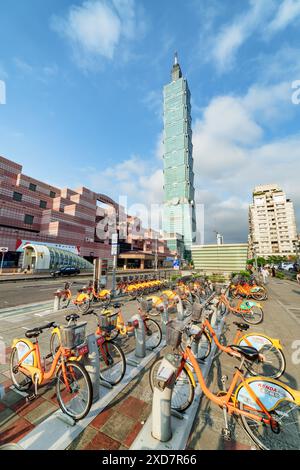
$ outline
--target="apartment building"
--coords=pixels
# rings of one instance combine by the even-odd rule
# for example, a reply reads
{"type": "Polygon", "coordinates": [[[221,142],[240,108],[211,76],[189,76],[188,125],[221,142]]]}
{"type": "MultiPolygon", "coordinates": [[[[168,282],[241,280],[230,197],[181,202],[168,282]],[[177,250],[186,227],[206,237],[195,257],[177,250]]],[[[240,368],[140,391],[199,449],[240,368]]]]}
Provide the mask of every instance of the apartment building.
{"type": "Polygon", "coordinates": [[[276,184],[256,186],[253,191],[253,201],[249,208],[249,238],[251,255],[266,256],[275,255],[288,256],[296,253],[297,232],[295,215],[293,204],[290,199],[287,199],[285,192],[276,184]]]}

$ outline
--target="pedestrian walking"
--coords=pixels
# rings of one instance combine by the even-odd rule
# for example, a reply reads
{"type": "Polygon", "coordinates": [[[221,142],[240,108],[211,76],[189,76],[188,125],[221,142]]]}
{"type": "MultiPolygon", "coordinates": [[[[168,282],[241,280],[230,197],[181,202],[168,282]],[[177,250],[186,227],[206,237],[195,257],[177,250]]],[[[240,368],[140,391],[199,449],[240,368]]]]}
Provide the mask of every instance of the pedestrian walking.
{"type": "Polygon", "coordinates": [[[276,277],[276,270],[274,266],[273,265],[271,269],[272,273],[272,277],[276,277]]]}
{"type": "Polygon", "coordinates": [[[297,283],[300,285],[300,271],[299,271],[296,276],[297,283]]]}
{"type": "Polygon", "coordinates": [[[266,286],[267,282],[267,279],[269,275],[269,272],[267,268],[265,267],[263,267],[261,271],[261,273],[263,278],[263,282],[266,286]]]}

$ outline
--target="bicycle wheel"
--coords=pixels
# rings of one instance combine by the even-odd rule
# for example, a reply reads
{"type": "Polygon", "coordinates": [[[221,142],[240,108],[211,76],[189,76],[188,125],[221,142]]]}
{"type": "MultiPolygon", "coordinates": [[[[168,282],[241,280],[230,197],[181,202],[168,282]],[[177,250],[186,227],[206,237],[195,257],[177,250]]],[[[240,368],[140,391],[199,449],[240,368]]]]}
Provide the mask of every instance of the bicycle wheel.
{"type": "Polygon", "coordinates": [[[51,334],[50,343],[50,351],[52,355],[53,359],[61,344],[61,342],[59,336],[56,332],[55,332],[51,334]]]}
{"type": "Polygon", "coordinates": [[[56,375],[57,380],[56,385],[56,389],[57,399],[62,412],[70,416],[75,420],[79,420],[85,417],[88,413],[91,407],[93,394],[91,380],[85,368],[80,363],[73,361],[69,361],[65,363],[67,384],[65,382],[62,367],[60,367],[56,375]]]}
{"type": "Polygon", "coordinates": [[[220,303],[219,304],[218,308],[218,312],[221,316],[225,315],[225,314],[227,310],[227,309],[226,305],[222,302],[220,303]]]}
{"type": "Polygon", "coordinates": [[[124,376],[126,369],[126,362],[124,354],[121,348],[117,345],[111,340],[106,341],[102,344],[102,348],[99,347],[100,373],[100,378],[105,381],[112,385],[116,385],[121,381],[124,376]]]}
{"type": "Polygon", "coordinates": [[[182,301],[184,312],[185,318],[189,317],[192,313],[192,309],[193,303],[190,301],[186,299],[182,301]]]}
{"type": "MultiPolygon", "coordinates": [[[[300,446],[300,407],[294,402],[283,401],[279,403],[277,407],[269,414],[279,423],[279,432],[275,433],[270,426],[250,418],[250,417],[241,415],[241,420],[244,428],[253,441],[263,450],[299,450],[300,446]]],[[[259,416],[263,416],[263,412],[256,412],[251,410],[251,413],[257,414],[259,416]]],[[[241,410],[247,410],[247,407],[242,404],[239,404],[241,410]]]]}
{"type": "Polygon", "coordinates": [[[263,320],[263,311],[260,307],[256,306],[252,306],[248,311],[242,311],[241,313],[242,317],[246,323],[253,325],[255,325],[261,323],[263,320]]]}
{"type": "Polygon", "coordinates": [[[251,295],[254,300],[259,301],[265,300],[265,293],[262,291],[258,291],[256,292],[252,292],[251,295]]]}
{"type": "Polygon", "coordinates": [[[65,296],[61,298],[60,303],[61,308],[63,309],[68,307],[70,303],[70,298],[66,296],[65,296]]]}
{"type": "Polygon", "coordinates": [[[278,378],[285,372],[286,364],[285,356],[281,350],[276,348],[274,345],[270,344],[271,345],[265,345],[259,349],[259,353],[264,356],[264,361],[260,362],[246,362],[246,367],[249,372],[253,377],[258,375],[276,379],[278,378]]]}
{"type": "Polygon", "coordinates": [[[209,334],[205,331],[203,331],[200,338],[199,343],[197,358],[199,360],[205,360],[209,355],[211,351],[211,340],[209,334]]]}
{"type": "Polygon", "coordinates": [[[90,300],[87,296],[83,301],[77,304],[76,305],[78,309],[81,314],[86,313],[87,313],[90,307],[90,300]]]}
{"type": "MultiPolygon", "coordinates": [[[[193,384],[189,375],[185,369],[183,369],[180,374],[177,378],[174,386],[171,401],[171,408],[177,411],[182,412],[186,410],[192,404],[194,397],[194,389],[193,384]]],[[[150,385],[153,392],[154,388],[157,382],[157,373],[159,369],[162,362],[163,358],[160,358],[152,364],[149,377],[150,385]]]]}
{"type": "Polygon", "coordinates": [[[157,348],[160,344],[162,339],[162,332],[160,327],[158,323],[154,320],[150,318],[148,318],[144,320],[145,330],[145,340],[146,348],[153,349],[157,348]]]}
{"type": "Polygon", "coordinates": [[[18,355],[18,351],[16,347],[14,347],[11,352],[10,359],[10,375],[13,383],[16,388],[21,391],[26,391],[31,387],[32,383],[31,377],[20,371],[18,365],[19,360],[18,355]]]}

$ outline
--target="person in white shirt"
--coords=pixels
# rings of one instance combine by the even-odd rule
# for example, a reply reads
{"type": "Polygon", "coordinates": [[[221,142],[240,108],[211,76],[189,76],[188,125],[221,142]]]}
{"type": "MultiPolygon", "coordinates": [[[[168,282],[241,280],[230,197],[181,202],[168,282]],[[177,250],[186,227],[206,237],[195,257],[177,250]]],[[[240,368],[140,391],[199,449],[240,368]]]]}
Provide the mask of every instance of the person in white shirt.
{"type": "Polygon", "coordinates": [[[263,283],[266,284],[267,284],[267,279],[269,275],[269,272],[267,268],[263,267],[261,271],[261,272],[263,279],[263,283]]]}

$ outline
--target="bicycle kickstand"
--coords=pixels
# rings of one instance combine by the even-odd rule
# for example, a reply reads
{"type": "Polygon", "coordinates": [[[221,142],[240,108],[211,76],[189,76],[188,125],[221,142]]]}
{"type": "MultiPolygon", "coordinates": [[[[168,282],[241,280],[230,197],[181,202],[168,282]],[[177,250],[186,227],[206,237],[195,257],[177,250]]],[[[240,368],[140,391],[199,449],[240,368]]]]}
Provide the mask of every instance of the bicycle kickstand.
{"type": "MultiPolygon", "coordinates": [[[[222,436],[224,440],[229,441],[231,440],[231,431],[229,427],[228,421],[227,408],[225,404],[223,407],[223,414],[224,418],[225,426],[226,427],[222,428],[222,436]]],[[[226,391],[226,383],[228,379],[228,377],[224,375],[223,375],[221,379],[223,390],[225,393],[226,391]]]]}

